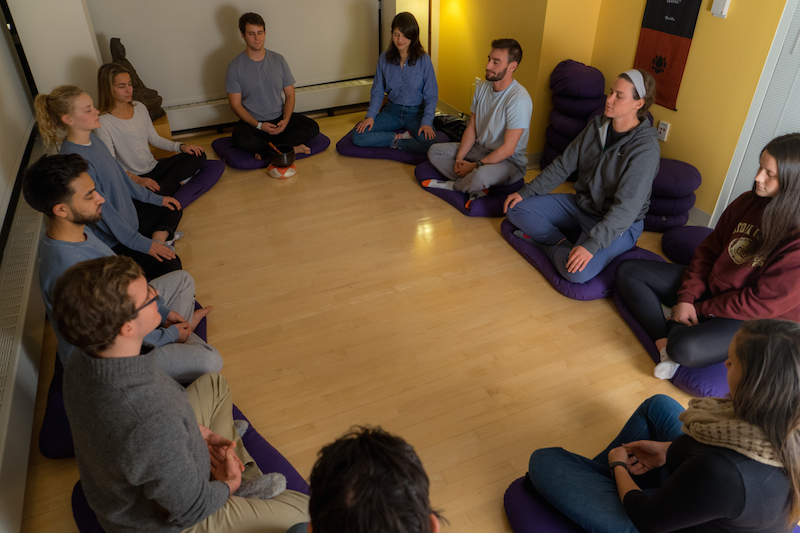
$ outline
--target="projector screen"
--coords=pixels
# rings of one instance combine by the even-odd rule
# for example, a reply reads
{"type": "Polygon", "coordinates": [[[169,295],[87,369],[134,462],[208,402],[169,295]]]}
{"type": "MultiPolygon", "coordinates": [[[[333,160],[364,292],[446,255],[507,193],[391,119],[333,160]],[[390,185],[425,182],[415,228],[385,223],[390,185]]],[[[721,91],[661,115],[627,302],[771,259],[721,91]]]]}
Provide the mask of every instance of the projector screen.
{"type": "Polygon", "coordinates": [[[247,11],[259,13],[266,22],[266,48],[284,55],[296,80],[296,87],[374,76],[379,51],[379,0],[230,0],[223,2],[216,0],[85,0],[104,62],[110,62],[109,42],[112,37],[120,37],[128,58],[145,84],[163,96],[165,107],[200,102],[225,97],[224,77],[228,62],[245,48],[238,27],[238,17],[247,11]]]}

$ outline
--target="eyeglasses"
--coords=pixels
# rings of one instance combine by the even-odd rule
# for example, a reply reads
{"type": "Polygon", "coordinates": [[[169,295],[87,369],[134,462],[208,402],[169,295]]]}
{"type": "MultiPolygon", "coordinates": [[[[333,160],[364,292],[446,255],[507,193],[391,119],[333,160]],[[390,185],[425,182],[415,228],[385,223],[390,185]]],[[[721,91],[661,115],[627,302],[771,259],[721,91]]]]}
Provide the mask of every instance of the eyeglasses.
{"type": "Polygon", "coordinates": [[[152,293],[156,294],[152,298],[148,300],[141,306],[134,311],[134,317],[142,310],[153,303],[153,302],[157,301],[159,295],[157,290],[150,284],[148,284],[148,295],[152,293]]]}

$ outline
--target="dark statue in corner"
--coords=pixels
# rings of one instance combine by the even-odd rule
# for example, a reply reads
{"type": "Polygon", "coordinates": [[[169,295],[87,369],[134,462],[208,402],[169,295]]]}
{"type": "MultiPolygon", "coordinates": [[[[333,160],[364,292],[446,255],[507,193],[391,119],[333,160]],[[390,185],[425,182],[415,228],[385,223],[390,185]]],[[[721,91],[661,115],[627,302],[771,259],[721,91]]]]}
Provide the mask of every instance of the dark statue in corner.
{"type": "Polygon", "coordinates": [[[126,58],[126,51],[124,46],[119,38],[112,38],[110,42],[110,49],[113,63],[121,65],[130,71],[133,88],[133,99],[142,102],[147,108],[149,112],[151,120],[155,121],[167,114],[161,106],[162,98],[157,91],[146,87],[137,74],[131,63],[126,58]]]}

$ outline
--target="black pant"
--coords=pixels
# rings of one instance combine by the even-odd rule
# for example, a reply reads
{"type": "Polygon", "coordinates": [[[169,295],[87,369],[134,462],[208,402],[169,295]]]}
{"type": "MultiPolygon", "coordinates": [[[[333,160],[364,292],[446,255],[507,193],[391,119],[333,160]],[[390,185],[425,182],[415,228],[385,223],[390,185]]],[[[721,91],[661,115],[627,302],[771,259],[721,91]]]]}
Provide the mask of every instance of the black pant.
{"type": "Polygon", "coordinates": [[[56,353],[54,374],[48,391],[46,409],[39,437],[39,450],[43,456],[52,459],[58,459],[74,457],[74,445],[71,430],[65,409],[63,397],[63,367],[58,355],[56,353]]]}
{"type": "MultiPolygon", "coordinates": [[[[692,326],[688,326],[664,319],[661,304],[672,308],[677,302],[677,296],[686,267],[675,264],[644,260],[626,260],[619,265],[616,271],[616,285],[627,304],[653,341],[667,337],[667,353],[672,360],[689,367],[704,367],[724,361],[727,357],[727,349],[733,337],[744,321],[725,318],[709,318],[698,316],[699,324],[692,326]]],[[[706,293],[696,301],[702,301],[709,298],[710,294],[706,293]]]]}
{"type": "Polygon", "coordinates": [[[180,187],[182,181],[193,176],[202,168],[206,161],[206,156],[203,152],[199,157],[189,153],[181,153],[165,159],[159,160],[155,168],[142,176],[150,178],[156,181],[161,187],[157,194],[164,196],[172,196],[180,187]]]}
{"type": "MultiPolygon", "coordinates": [[[[172,238],[182,216],[182,211],[144,203],[137,200],[133,200],[139,220],[139,233],[149,238],[157,231],[168,231],[168,239],[172,238]]],[[[143,269],[147,278],[152,279],[173,271],[183,269],[179,256],[171,260],[159,260],[149,254],[136,251],[129,248],[120,243],[111,249],[117,254],[132,257],[143,269]]]]}
{"type": "MultiPolygon", "coordinates": [[[[232,139],[236,147],[247,152],[260,154],[265,159],[269,157],[270,150],[268,143],[289,145],[294,147],[308,142],[319,134],[319,126],[314,120],[298,113],[293,113],[284,131],[277,135],[273,135],[249,125],[245,122],[240,120],[232,132],[232,139]]],[[[282,117],[267,122],[277,124],[282,117]]]]}

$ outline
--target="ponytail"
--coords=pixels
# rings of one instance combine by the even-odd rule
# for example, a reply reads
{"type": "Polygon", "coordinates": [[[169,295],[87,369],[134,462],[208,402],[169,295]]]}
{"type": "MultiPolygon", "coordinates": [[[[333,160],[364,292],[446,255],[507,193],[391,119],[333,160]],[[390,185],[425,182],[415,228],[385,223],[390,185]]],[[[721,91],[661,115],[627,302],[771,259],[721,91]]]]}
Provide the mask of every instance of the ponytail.
{"type": "Polygon", "coordinates": [[[85,92],[77,85],[63,85],[54,88],[50,95],[42,94],[37,95],[34,101],[35,114],[38,128],[46,150],[50,153],[56,153],[68,127],[62,122],[62,117],[71,113],[74,99],[85,92]]]}

